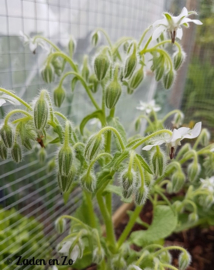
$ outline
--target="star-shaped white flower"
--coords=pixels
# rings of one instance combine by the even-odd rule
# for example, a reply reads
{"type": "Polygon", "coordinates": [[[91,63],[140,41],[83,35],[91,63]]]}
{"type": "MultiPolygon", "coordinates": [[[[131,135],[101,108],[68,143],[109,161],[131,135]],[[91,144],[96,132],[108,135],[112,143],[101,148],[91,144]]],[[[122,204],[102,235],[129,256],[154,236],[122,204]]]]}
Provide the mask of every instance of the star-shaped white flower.
{"type": "Polygon", "coordinates": [[[155,29],[152,36],[152,39],[155,40],[165,31],[169,31],[172,41],[173,44],[174,42],[176,37],[180,39],[182,38],[183,34],[182,26],[189,28],[189,22],[192,22],[198,25],[202,25],[202,22],[199,20],[193,20],[187,17],[193,14],[197,14],[197,13],[193,11],[189,11],[184,7],[181,12],[179,16],[173,16],[167,12],[163,13],[164,19],[156,21],[153,25],[155,29]]]}
{"type": "Polygon", "coordinates": [[[151,100],[150,102],[146,103],[145,103],[141,101],[140,102],[140,106],[136,107],[136,109],[143,111],[147,112],[146,113],[146,114],[150,114],[153,111],[157,112],[161,110],[161,107],[160,106],[155,104],[155,100],[151,100]]]}
{"type": "Polygon", "coordinates": [[[82,255],[82,250],[81,246],[82,246],[81,242],[79,240],[78,244],[75,245],[70,254],[70,256],[69,254],[69,250],[72,244],[74,239],[70,239],[70,241],[67,241],[63,243],[62,247],[59,251],[59,253],[65,254],[67,256],[69,255],[73,262],[74,262],[78,259],[76,258],[81,258],[83,254],[82,255]]]}
{"type": "Polygon", "coordinates": [[[4,93],[2,95],[0,92],[0,107],[4,104],[5,104],[7,100],[9,102],[13,105],[20,105],[20,102],[18,100],[11,96],[4,93]]]}
{"type": "Polygon", "coordinates": [[[204,179],[200,179],[202,185],[200,186],[203,188],[208,190],[213,193],[214,193],[214,176],[212,176],[212,177],[204,179]]]}
{"type": "Polygon", "coordinates": [[[199,122],[195,124],[195,126],[191,129],[186,127],[182,127],[178,129],[174,129],[172,135],[170,136],[169,134],[165,134],[161,137],[157,138],[153,140],[153,144],[143,147],[142,149],[148,151],[152,149],[155,146],[161,145],[165,143],[167,146],[169,150],[170,156],[170,158],[173,158],[175,151],[178,145],[180,145],[182,140],[185,139],[193,139],[199,136],[199,135],[201,131],[201,122],[199,122]]]}
{"type": "Polygon", "coordinates": [[[20,32],[20,36],[23,38],[24,42],[25,45],[29,45],[30,50],[35,54],[36,50],[39,45],[47,51],[50,52],[50,47],[45,43],[41,40],[39,39],[33,40],[35,39],[30,37],[26,34],[24,34],[21,30],[20,32]]]}

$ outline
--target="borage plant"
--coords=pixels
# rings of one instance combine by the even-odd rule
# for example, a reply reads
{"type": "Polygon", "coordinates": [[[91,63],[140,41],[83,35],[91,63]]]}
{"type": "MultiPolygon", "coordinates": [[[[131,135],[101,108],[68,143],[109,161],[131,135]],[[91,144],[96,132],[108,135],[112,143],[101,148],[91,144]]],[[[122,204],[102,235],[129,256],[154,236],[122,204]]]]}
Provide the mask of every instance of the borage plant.
{"type": "Polygon", "coordinates": [[[98,269],[132,270],[147,269],[186,269],[190,263],[191,257],[185,249],[179,246],[164,246],[163,239],[174,231],[208,222],[214,197],[213,178],[206,178],[212,176],[214,165],[213,146],[209,144],[209,132],[204,129],[201,133],[201,123],[197,123],[193,128],[181,127],[184,115],[179,110],[173,111],[160,120],[156,113],[160,108],[153,102],[148,104],[142,103],[139,108],[144,112],[136,121],[136,128],[140,128],[141,118],[148,120],[147,136],[137,135],[128,139],[122,125],[115,116],[115,109],[122,92],[125,88],[131,95],[144,79],[144,69],[147,53],[151,58],[151,67],[157,81],[162,80],[164,87],[168,90],[173,83],[177,71],[184,60],[185,54],[176,39],[182,37],[182,27],[188,27],[189,22],[201,24],[199,20],[191,20],[188,16],[195,13],[184,8],[178,18],[164,12],[164,19],[156,22],[145,31],[139,41],[132,38],[121,38],[113,45],[105,31],[98,29],[92,35],[92,43],[97,46],[101,32],[106,38],[109,45],[100,47],[94,57],[92,67],[89,67],[88,56],[84,57],[82,68],[72,61],[76,43],[71,39],[68,46],[69,53],[65,54],[52,42],[41,36],[29,37],[23,34],[25,43],[29,43],[31,50],[35,53],[38,45],[50,49],[41,72],[44,81],[49,83],[54,81],[55,76],[61,76],[59,84],[54,91],[54,104],[58,107],[62,106],[66,93],[62,83],[67,76],[72,76],[72,91],[76,88],[77,81],[81,83],[96,110],[85,117],[77,128],[61,113],[56,111],[48,91],[43,89],[32,103],[27,103],[10,91],[1,88],[3,102],[7,100],[15,104],[19,102],[25,106],[25,110],[18,109],[10,111],[6,116],[1,130],[0,157],[6,160],[9,150],[14,161],[19,163],[22,159],[22,146],[31,150],[33,142],[38,142],[41,147],[40,156],[44,157],[46,149],[54,144],[59,147],[55,160],[51,160],[48,167],[53,169],[56,161],[58,185],[61,193],[67,197],[77,185],[82,188],[82,204],[73,216],[60,216],[55,223],[58,233],[64,233],[67,219],[71,221],[71,228],[68,235],[59,244],[57,248],[58,252],[67,256],[74,261],[74,268],[82,269],[96,263],[98,269]],[[116,193],[125,203],[134,200],[136,207],[119,239],[116,239],[112,219],[112,193],[116,193]],[[142,223],[138,217],[147,199],[153,204],[153,224],[142,223]],[[92,135],[85,127],[89,120],[96,118],[100,123],[100,129],[92,135]],[[176,249],[180,251],[178,266],[172,266],[170,251],[176,249]],[[164,121],[174,113],[173,131],[164,128],[164,121]],[[198,137],[194,145],[184,144],[175,157],[176,149],[184,139],[194,139],[198,137]],[[98,211],[94,211],[94,201],[97,201],[105,228],[105,234],[101,229],[98,211]],[[133,226],[136,222],[141,222],[146,229],[131,233],[133,226]],[[93,96],[98,91],[102,91],[102,105],[98,104],[93,96]],[[200,155],[206,155],[205,166],[210,168],[208,176],[204,170],[200,155]],[[171,56],[165,49],[167,45],[176,50],[171,56]],[[66,63],[72,70],[63,74],[66,63]],[[21,118],[11,119],[15,114],[23,114],[21,118]],[[169,32],[171,39],[165,39],[165,31],[169,32]],[[133,242],[140,248],[134,249],[130,248],[133,242]],[[205,216],[204,207],[209,213],[205,216]],[[164,143],[167,148],[160,148],[164,143]],[[201,144],[203,149],[197,149],[201,144]],[[199,182],[199,177],[205,178],[199,182]],[[151,33],[150,37],[145,39],[151,33]]]}

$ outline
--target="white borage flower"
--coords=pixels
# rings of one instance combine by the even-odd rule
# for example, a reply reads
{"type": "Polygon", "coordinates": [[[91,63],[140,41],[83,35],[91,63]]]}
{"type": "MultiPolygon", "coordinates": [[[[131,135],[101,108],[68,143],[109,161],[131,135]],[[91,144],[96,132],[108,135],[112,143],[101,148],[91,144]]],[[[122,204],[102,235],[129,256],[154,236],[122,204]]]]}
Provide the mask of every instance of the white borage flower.
{"type": "Polygon", "coordinates": [[[4,93],[2,95],[0,92],[0,107],[4,104],[5,104],[7,100],[9,102],[13,105],[20,105],[20,102],[15,98],[11,96],[4,93]]]}
{"type": "Polygon", "coordinates": [[[50,52],[50,47],[44,42],[40,39],[33,40],[35,39],[33,38],[31,38],[26,34],[21,31],[20,32],[20,37],[22,37],[24,41],[24,45],[29,45],[30,51],[34,53],[35,55],[36,51],[36,50],[39,45],[47,51],[50,52]]]}
{"type": "Polygon", "coordinates": [[[83,253],[83,246],[81,241],[79,240],[77,244],[75,245],[69,255],[69,251],[72,244],[75,239],[76,238],[71,238],[70,240],[63,243],[61,249],[60,248],[59,253],[61,253],[67,256],[68,256],[68,254],[74,263],[77,259],[82,257],[83,253]]]}
{"type": "Polygon", "coordinates": [[[52,270],[57,270],[59,269],[55,266],[53,266],[52,270]]]}
{"type": "Polygon", "coordinates": [[[211,192],[214,193],[214,176],[212,176],[212,177],[204,179],[200,179],[201,183],[201,187],[204,189],[206,189],[211,192]]]}
{"type": "Polygon", "coordinates": [[[155,28],[154,33],[153,31],[152,39],[155,40],[165,31],[167,31],[171,34],[172,43],[174,43],[176,37],[180,39],[182,38],[183,34],[182,26],[189,28],[189,22],[192,22],[198,25],[202,25],[202,22],[199,20],[193,20],[189,18],[188,17],[193,14],[197,15],[198,14],[194,11],[189,11],[184,7],[181,12],[180,15],[176,16],[172,16],[172,15],[166,12],[163,13],[164,19],[160,20],[158,20],[153,24],[153,28],[155,28]]]}
{"type": "Polygon", "coordinates": [[[160,106],[155,104],[155,100],[151,100],[150,102],[146,103],[145,103],[141,101],[140,102],[140,106],[136,107],[136,109],[143,111],[147,112],[146,113],[146,114],[150,114],[153,111],[157,112],[161,110],[161,107],[160,106]]]}
{"type": "Polygon", "coordinates": [[[161,145],[165,143],[169,150],[171,160],[172,159],[176,150],[177,146],[179,146],[180,145],[182,140],[185,139],[194,139],[199,136],[199,135],[201,131],[201,122],[199,122],[195,124],[195,126],[191,129],[186,127],[182,127],[178,129],[174,129],[172,135],[170,136],[169,134],[165,134],[160,137],[154,138],[153,140],[153,144],[148,145],[142,148],[144,150],[148,151],[152,149],[155,146],[161,145]]]}

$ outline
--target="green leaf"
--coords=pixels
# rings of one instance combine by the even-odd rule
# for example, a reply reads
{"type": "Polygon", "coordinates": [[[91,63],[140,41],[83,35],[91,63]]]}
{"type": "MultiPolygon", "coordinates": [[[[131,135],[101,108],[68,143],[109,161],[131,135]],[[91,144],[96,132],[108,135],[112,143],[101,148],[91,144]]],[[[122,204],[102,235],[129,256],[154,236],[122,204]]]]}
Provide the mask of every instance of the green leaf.
{"type": "Polygon", "coordinates": [[[72,267],[73,268],[74,266],[74,268],[79,270],[84,269],[91,265],[92,263],[92,252],[88,249],[90,248],[85,248],[84,250],[83,257],[79,259],[77,259],[77,260],[72,267]]]}
{"type": "Polygon", "coordinates": [[[123,126],[119,121],[118,118],[114,117],[115,118],[109,117],[107,119],[107,123],[111,126],[115,128],[119,132],[124,143],[125,144],[127,143],[127,139],[125,130],[123,126]]]}
{"type": "Polygon", "coordinates": [[[98,191],[99,192],[104,189],[105,189],[105,188],[112,179],[112,177],[111,173],[109,169],[105,169],[103,170],[99,173],[97,175],[97,185],[95,195],[98,191]]]}
{"type": "Polygon", "coordinates": [[[133,146],[139,142],[144,138],[141,137],[139,138],[135,138],[129,142],[126,146],[128,148],[132,147],[133,146]]]}
{"type": "Polygon", "coordinates": [[[94,118],[98,118],[103,125],[105,121],[105,119],[104,121],[105,117],[102,110],[98,110],[88,115],[84,118],[83,119],[80,125],[80,131],[83,136],[83,132],[84,128],[88,121],[94,118]]]}
{"type": "Polygon", "coordinates": [[[136,154],[136,156],[140,162],[142,167],[148,172],[151,174],[153,174],[153,173],[150,168],[146,161],[142,158],[143,157],[138,154],[136,154]]]}
{"type": "Polygon", "coordinates": [[[165,238],[171,234],[175,229],[177,224],[177,217],[170,208],[169,206],[163,205],[159,205],[154,208],[154,214],[152,223],[148,230],[143,231],[137,231],[132,233],[130,237],[130,241],[138,246],[144,246],[142,245],[153,243],[163,238],[165,238]]]}
{"type": "MultiPolygon", "coordinates": [[[[137,223],[141,225],[146,228],[150,227],[148,226],[150,225],[142,221],[140,217],[138,216],[136,220],[136,224],[137,223]]],[[[133,213],[133,211],[129,210],[128,209],[127,214],[129,217],[130,219],[131,217],[131,216],[133,213]]]]}
{"type": "Polygon", "coordinates": [[[131,203],[132,199],[132,198],[125,199],[122,194],[122,190],[120,186],[116,186],[114,185],[108,184],[105,189],[104,192],[105,193],[114,193],[120,197],[122,199],[120,200],[127,203],[131,203]]]}

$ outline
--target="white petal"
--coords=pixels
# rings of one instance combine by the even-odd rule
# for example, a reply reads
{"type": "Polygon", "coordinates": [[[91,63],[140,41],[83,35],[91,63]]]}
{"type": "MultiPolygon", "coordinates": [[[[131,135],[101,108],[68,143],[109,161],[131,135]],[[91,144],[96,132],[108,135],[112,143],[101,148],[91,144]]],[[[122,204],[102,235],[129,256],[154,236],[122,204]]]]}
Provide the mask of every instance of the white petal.
{"type": "Polygon", "coordinates": [[[185,23],[192,22],[198,25],[202,25],[203,23],[199,20],[193,20],[189,18],[185,18],[182,20],[182,24],[185,23]]]}
{"type": "Polygon", "coordinates": [[[69,254],[68,253],[70,248],[72,244],[72,242],[70,241],[66,241],[68,242],[64,242],[62,247],[59,251],[59,253],[69,254]]]}
{"type": "Polygon", "coordinates": [[[182,18],[184,16],[188,16],[188,11],[186,7],[183,7],[183,8],[179,16],[178,17],[182,18]]]}
{"type": "Polygon", "coordinates": [[[75,245],[71,253],[70,257],[73,261],[74,263],[76,261],[79,256],[80,250],[78,246],[79,245],[75,245]]]}
{"type": "Polygon", "coordinates": [[[167,26],[167,22],[165,18],[164,19],[158,20],[154,22],[152,26],[155,28],[156,27],[160,25],[164,25],[167,26]]]}
{"type": "Polygon", "coordinates": [[[22,38],[24,38],[24,42],[28,42],[29,41],[29,37],[21,31],[19,33],[22,38]]]}
{"type": "Polygon", "coordinates": [[[31,42],[29,43],[29,47],[32,53],[33,52],[36,50],[37,47],[37,44],[32,42],[31,42]]]}
{"type": "Polygon", "coordinates": [[[142,150],[149,151],[150,150],[155,146],[161,145],[167,142],[166,141],[165,139],[159,139],[159,140],[154,143],[155,144],[149,145],[148,145],[142,148],[142,150]]]}
{"type": "Polygon", "coordinates": [[[157,40],[155,39],[159,38],[160,35],[162,35],[160,34],[166,30],[166,26],[160,25],[160,26],[156,28],[157,29],[153,32],[152,39],[153,40],[157,40]]]}
{"type": "Polygon", "coordinates": [[[5,103],[7,102],[5,100],[0,98],[0,107],[5,103]]]}
{"type": "Polygon", "coordinates": [[[55,266],[53,266],[52,270],[57,270],[59,269],[55,266]]]}
{"type": "Polygon", "coordinates": [[[133,265],[131,266],[137,270],[143,270],[141,268],[135,265],[133,265]]]}
{"type": "Polygon", "coordinates": [[[184,135],[183,138],[186,138],[193,139],[199,136],[199,135],[201,131],[202,124],[203,123],[199,122],[195,124],[194,128],[189,131],[188,134],[184,135]]]}
{"type": "Polygon", "coordinates": [[[176,37],[181,40],[183,35],[183,29],[182,28],[178,28],[176,32],[176,37]]]}
{"type": "Polygon", "coordinates": [[[156,106],[154,109],[155,112],[157,112],[161,110],[161,107],[160,106],[156,106]]]}

